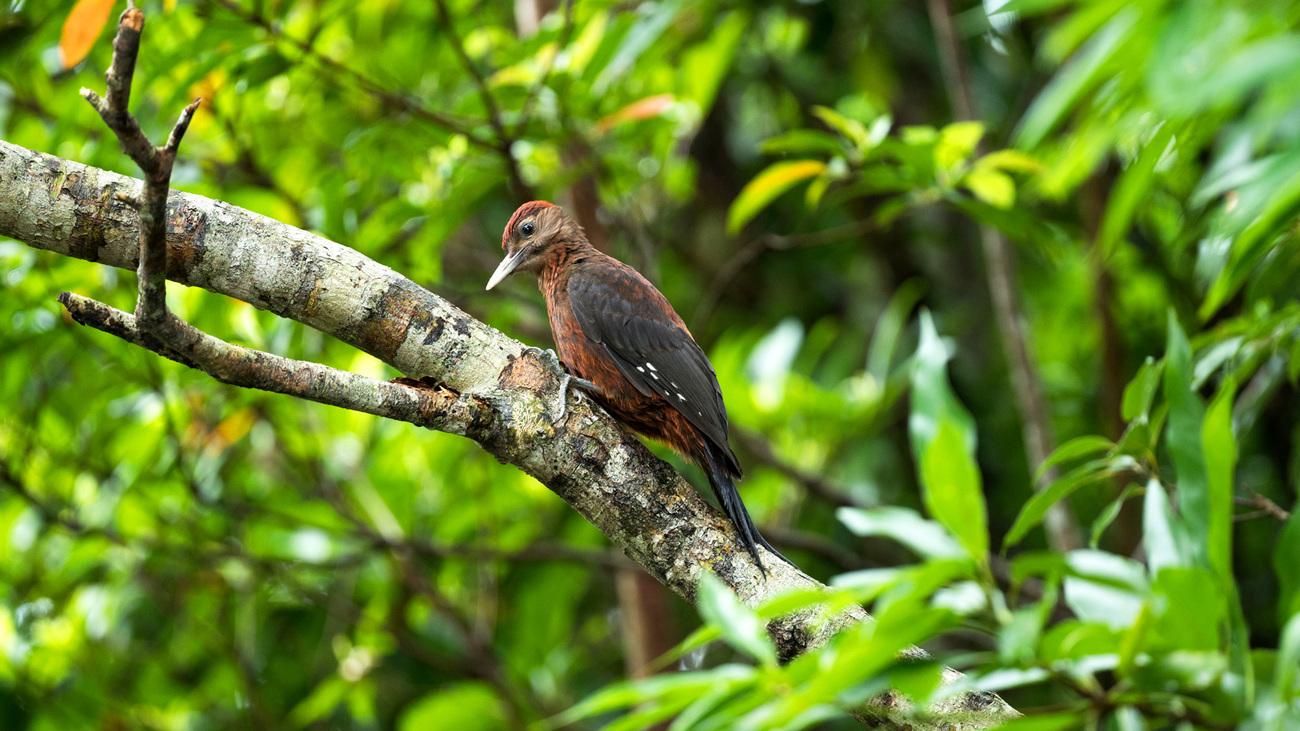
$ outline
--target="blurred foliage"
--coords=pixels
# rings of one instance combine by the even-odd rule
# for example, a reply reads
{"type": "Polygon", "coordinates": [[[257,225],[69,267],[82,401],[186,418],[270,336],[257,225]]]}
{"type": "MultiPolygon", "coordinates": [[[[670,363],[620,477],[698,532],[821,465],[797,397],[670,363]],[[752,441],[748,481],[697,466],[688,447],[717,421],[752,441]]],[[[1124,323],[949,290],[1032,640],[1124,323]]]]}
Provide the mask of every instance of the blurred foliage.
{"type": "MultiPolygon", "coordinates": [[[[1028,716],[1009,728],[1294,728],[1300,725],[1300,418],[1300,224],[1300,11],[1285,1],[993,0],[951,8],[959,75],[943,62],[943,0],[920,3],[573,0],[524,33],[511,3],[296,0],[146,0],[147,24],[132,103],[147,133],[159,139],[188,98],[203,96],[174,175],[175,185],[310,229],[388,264],[510,334],[544,346],[550,340],[540,296],[524,281],[484,294],[501,225],[524,196],[568,204],[604,246],[657,281],[711,355],[727,398],[751,511],[779,548],[835,590],[746,609],[718,581],[704,581],[698,608],[670,606],[680,647],[658,665],[680,671],[624,682],[624,614],[614,583],[621,565],[603,537],[539,485],[460,439],[303,402],[233,389],[68,321],[53,300],[66,289],[129,308],[135,289],[132,275],[0,241],[0,556],[0,728],[522,728],[541,719],[581,727],[755,728],[854,727],[844,709],[893,687],[919,709],[963,687],[997,691],[1028,716]],[[1048,465],[1029,465],[979,253],[980,224],[1015,243],[1017,296],[1059,446],[1048,465]],[[760,622],[798,608],[831,612],[863,602],[878,619],[782,666],[760,622]],[[1067,552],[1043,550],[1042,517],[1059,501],[1070,503],[1089,544],[1067,552]],[[975,121],[951,112],[954,84],[968,86],[975,121]],[[942,664],[969,673],[957,686],[938,687],[942,664]],[[935,660],[899,660],[909,643],[932,650],[935,660]]],[[[136,172],[76,90],[101,87],[111,51],[106,32],[74,69],[63,71],[58,44],[73,1],[15,2],[0,8],[0,135],[7,141],[130,175],[136,172]]],[[[384,377],[389,368],[301,326],[201,291],[172,287],[171,306],[198,327],[243,344],[384,377]]]]}

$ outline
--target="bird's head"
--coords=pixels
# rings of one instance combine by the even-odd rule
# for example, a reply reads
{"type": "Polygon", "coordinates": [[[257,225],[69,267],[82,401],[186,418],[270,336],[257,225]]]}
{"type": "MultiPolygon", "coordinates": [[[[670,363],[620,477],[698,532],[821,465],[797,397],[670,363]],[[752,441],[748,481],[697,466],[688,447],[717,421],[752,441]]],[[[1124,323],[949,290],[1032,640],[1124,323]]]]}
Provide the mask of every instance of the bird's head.
{"type": "Polygon", "coordinates": [[[502,243],[505,255],[485,287],[489,290],[515,271],[529,271],[537,273],[555,256],[561,245],[575,241],[581,237],[580,229],[562,208],[545,201],[532,201],[521,206],[515,212],[504,229],[502,243]]]}

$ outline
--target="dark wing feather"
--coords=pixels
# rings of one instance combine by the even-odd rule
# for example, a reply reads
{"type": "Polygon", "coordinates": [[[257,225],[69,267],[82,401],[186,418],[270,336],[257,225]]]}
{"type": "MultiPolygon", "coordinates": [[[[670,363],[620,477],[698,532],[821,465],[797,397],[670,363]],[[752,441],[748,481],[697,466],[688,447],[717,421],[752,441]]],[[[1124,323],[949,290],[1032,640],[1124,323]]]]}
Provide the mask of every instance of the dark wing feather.
{"type": "Polygon", "coordinates": [[[683,326],[673,317],[670,305],[652,285],[625,265],[603,266],[596,272],[579,269],[570,277],[567,288],[571,307],[585,335],[591,340],[604,346],[624,377],[644,395],[658,393],[728,456],[730,464],[739,476],[739,468],[728,444],[728,420],[716,376],[706,356],[683,326]]]}

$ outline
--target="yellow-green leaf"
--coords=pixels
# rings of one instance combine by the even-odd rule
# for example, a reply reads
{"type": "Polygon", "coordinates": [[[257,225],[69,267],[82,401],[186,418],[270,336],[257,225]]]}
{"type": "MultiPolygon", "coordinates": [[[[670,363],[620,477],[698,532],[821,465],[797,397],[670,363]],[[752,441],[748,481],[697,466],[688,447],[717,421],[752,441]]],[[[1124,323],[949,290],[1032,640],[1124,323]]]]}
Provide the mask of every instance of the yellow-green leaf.
{"type": "Polygon", "coordinates": [[[990,167],[977,166],[966,175],[962,182],[976,197],[985,203],[1000,209],[1009,209],[1014,205],[1016,192],[1014,182],[1010,176],[990,167]]]}
{"type": "Polygon", "coordinates": [[[760,173],[745,186],[732,204],[729,210],[727,228],[729,233],[736,233],[758,213],[783,193],[802,180],[821,174],[827,168],[825,163],[812,160],[801,160],[775,163],[760,173]]]}

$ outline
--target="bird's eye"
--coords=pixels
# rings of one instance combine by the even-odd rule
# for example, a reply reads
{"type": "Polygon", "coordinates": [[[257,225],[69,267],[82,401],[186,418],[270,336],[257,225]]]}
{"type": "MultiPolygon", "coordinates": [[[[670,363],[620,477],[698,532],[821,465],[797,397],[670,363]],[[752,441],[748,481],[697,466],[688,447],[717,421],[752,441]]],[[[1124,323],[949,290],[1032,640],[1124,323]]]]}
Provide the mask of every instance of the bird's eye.
{"type": "Polygon", "coordinates": [[[520,229],[521,233],[525,236],[530,236],[534,234],[535,230],[534,224],[530,221],[521,224],[520,229]]]}

